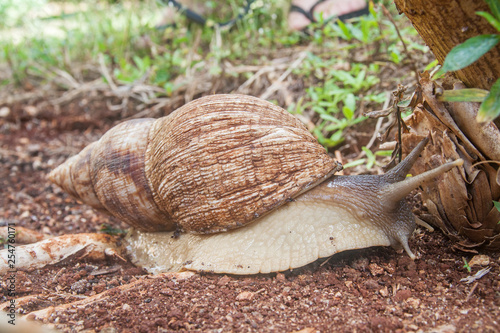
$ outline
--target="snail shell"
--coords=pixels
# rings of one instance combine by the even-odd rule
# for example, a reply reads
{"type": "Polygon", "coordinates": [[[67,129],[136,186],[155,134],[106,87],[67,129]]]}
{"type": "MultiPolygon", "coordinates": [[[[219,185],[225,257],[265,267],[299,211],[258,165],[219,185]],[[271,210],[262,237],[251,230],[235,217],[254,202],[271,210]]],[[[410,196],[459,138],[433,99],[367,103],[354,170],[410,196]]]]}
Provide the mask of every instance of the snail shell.
{"type": "Polygon", "coordinates": [[[174,230],[202,233],[220,232],[242,226],[282,205],[341,169],[341,165],[329,156],[326,151],[297,119],[281,108],[267,101],[244,95],[216,95],[198,99],[185,105],[168,116],[157,119],[140,119],[127,121],[112,128],[98,141],[88,146],[80,153],[50,173],[49,179],[77,199],[94,207],[108,212],[138,229],[149,231],[174,230]]]}

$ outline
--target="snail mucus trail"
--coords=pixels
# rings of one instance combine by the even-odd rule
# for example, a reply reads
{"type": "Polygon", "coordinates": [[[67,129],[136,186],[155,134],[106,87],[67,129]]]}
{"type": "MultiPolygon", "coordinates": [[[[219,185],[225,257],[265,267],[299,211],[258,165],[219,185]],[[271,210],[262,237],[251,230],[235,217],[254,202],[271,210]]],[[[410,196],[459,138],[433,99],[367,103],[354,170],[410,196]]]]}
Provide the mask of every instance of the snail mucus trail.
{"type": "Polygon", "coordinates": [[[377,246],[403,247],[411,258],[416,258],[408,246],[408,240],[415,228],[415,218],[404,199],[413,189],[462,164],[461,160],[450,162],[417,176],[405,177],[429,139],[424,140],[396,167],[383,175],[338,176],[332,174],[341,169],[340,164],[331,158],[300,121],[281,108],[255,97],[240,95],[212,95],[190,102],[164,118],[127,121],[111,129],[98,141],[90,145],[53,171],[48,178],[78,200],[122,219],[133,227],[125,239],[123,248],[135,264],[155,273],[169,271],[190,270],[237,274],[265,273],[296,268],[341,251],[377,246]],[[177,231],[182,230],[180,237],[172,237],[177,231]]]}

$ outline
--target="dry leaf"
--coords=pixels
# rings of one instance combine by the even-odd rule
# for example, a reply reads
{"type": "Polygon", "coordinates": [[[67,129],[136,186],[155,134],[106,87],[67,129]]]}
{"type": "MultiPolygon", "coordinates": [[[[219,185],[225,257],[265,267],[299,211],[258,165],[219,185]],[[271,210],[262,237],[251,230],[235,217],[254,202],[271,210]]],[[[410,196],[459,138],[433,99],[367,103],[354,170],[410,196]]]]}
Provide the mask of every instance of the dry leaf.
{"type": "Polygon", "coordinates": [[[484,246],[495,249],[500,247],[500,213],[493,205],[493,200],[498,201],[500,197],[500,187],[498,183],[498,164],[485,162],[498,157],[499,152],[500,132],[493,123],[484,125],[469,123],[475,121],[474,113],[477,113],[478,103],[469,103],[465,106],[458,103],[445,103],[438,101],[435,92],[440,90],[436,83],[429,80],[428,76],[424,75],[421,81],[424,102],[416,106],[412,115],[405,119],[406,124],[411,128],[410,133],[403,133],[403,152],[408,152],[425,137],[430,136],[431,140],[412,170],[411,174],[418,174],[452,160],[460,158],[464,159],[464,165],[441,176],[434,182],[423,187],[422,198],[424,208],[419,218],[438,227],[452,239],[457,241],[455,246],[469,251],[475,247],[484,246]],[[462,115],[465,109],[469,115],[462,115]]]}
{"type": "Polygon", "coordinates": [[[475,255],[468,263],[470,267],[473,267],[475,265],[485,266],[489,265],[490,261],[490,260],[489,256],[485,255],[475,255]]]}
{"type": "Polygon", "coordinates": [[[482,269],[475,274],[471,276],[469,276],[460,280],[461,282],[465,282],[468,284],[469,284],[479,279],[488,273],[491,269],[491,267],[487,267],[487,268],[482,269]]]}

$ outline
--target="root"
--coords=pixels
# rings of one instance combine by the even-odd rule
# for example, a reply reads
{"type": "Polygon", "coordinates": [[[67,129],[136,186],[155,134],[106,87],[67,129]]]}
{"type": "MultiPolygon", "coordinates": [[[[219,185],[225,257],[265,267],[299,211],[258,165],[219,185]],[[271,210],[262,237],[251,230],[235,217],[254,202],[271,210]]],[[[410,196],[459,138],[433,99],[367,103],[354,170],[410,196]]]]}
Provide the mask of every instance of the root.
{"type": "Polygon", "coordinates": [[[85,258],[99,260],[111,255],[119,255],[119,251],[114,237],[103,234],[92,234],[84,234],[66,235],[43,240],[38,242],[26,245],[11,247],[0,251],[0,274],[4,274],[10,271],[17,270],[23,270],[41,268],[47,265],[60,263],[65,260],[69,260],[76,257],[80,259],[85,258]],[[15,250],[16,261],[9,260],[9,252],[15,250]]]}

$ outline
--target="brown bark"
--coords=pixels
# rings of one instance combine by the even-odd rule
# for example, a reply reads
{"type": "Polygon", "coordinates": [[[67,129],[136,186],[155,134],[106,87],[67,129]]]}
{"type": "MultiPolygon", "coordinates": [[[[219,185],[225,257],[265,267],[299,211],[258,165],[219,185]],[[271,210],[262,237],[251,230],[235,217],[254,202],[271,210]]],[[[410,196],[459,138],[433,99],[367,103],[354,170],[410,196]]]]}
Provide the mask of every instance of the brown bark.
{"type": "MultiPolygon", "coordinates": [[[[394,0],[399,12],[406,15],[436,57],[440,64],[443,64],[445,57],[453,47],[472,37],[483,34],[498,33],[485,19],[475,14],[478,11],[490,12],[489,8],[483,0],[394,0]]],[[[469,66],[456,72],[456,76],[469,87],[475,87],[489,90],[494,82],[500,77],[500,43],[476,62],[469,66]]]]}

